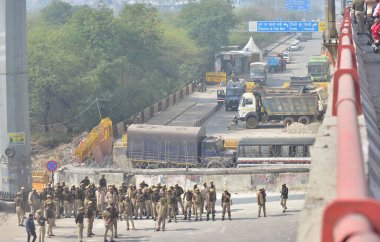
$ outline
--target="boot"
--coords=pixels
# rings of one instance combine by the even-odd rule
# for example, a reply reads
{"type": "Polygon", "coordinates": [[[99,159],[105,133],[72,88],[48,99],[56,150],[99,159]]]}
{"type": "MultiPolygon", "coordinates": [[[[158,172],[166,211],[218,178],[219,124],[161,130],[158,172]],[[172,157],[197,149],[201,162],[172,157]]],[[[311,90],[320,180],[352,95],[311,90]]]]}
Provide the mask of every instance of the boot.
{"type": "Polygon", "coordinates": [[[191,212],[188,217],[188,221],[192,220],[191,219],[191,212]]]}
{"type": "Polygon", "coordinates": [[[209,221],[209,217],[210,213],[207,213],[207,216],[206,221],[209,221]]]}
{"type": "Polygon", "coordinates": [[[185,212],[184,217],[183,221],[184,220],[187,220],[187,214],[185,212]]]}
{"type": "Polygon", "coordinates": [[[215,221],[215,214],[212,214],[212,220],[215,221]]]}
{"type": "Polygon", "coordinates": [[[222,221],[224,221],[224,217],[222,217],[222,221]]]}
{"type": "Polygon", "coordinates": [[[229,220],[233,220],[231,218],[231,213],[228,214],[229,220]]]}

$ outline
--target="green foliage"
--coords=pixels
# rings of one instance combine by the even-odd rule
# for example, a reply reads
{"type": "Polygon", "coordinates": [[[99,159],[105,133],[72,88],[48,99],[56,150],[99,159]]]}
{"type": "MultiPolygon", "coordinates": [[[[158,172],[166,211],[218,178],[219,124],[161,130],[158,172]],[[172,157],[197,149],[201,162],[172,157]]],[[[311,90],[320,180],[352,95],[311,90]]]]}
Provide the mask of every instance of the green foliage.
{"type": "Polygon", "coordinates": [[[237,23],[237,19],[233,11],[233,8],[229,0],[202,0],[198,2],[193,2],[184,7],[179,17],[181,25],[186,27],[189,31],[189,34],[191,38],[197,41],[200,46],[204,46],[210,50],[210,54],[220,49],[220,47],[228,43],[228,33],[237,23]]]}
{"type": "Polygon", "coordinates": [[[73,13],[74,9],[73,8],[70,4],[62,2],[58,0],[57,0],[53,2],[53,3],[42,10],[42,18],[47,22],[56,25],[60,25],[66,23],[66,21],[70,18],[73,13]]]}

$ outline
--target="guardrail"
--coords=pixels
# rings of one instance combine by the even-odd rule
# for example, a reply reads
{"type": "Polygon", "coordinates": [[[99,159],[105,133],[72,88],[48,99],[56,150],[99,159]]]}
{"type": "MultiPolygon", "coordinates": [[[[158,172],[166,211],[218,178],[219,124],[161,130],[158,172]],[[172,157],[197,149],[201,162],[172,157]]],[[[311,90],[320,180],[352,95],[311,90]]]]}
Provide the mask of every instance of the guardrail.
{"type": "Polygon", "coordinates": [[[352,30],[350,14],[350,9],[346,8],[343,22],[340,31],[338,54],[337,69],[334,75],[334,82],[332,115],[337,117],[337,137],[338,141],[337,154],[337,198],[325,208],[323,225],[322,238],[323,242],[345,242],[364,241],[369,242],[380,241],[380,217],[377,215],[380,210],[380,202],[368,197],[368,185],[364,169],[364,161],[362,152],[358,116],[362,114],[362,110],[360,96],[360,87],[354,43],[352,34],[352,30]]]}
{"type": "Polygon", "coordinates": [[[209,111],[208,112],[206,115],[199,119],[194,123],[193,124],[192,126],[195,127],[200,127],[217,111],[218,111],[221,106],[222,106],[224,105],[219,103],[209,111]]]}

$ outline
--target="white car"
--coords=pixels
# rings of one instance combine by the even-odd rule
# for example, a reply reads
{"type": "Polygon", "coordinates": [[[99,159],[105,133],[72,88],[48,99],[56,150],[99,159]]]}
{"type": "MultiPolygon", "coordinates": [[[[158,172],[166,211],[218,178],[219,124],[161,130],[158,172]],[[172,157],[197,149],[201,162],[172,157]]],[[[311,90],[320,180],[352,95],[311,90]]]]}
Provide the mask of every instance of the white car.
{"type": "Polygon", "coordinates": [[[295,40],[297,41],[292,42],[289,48],[291,51],[296,51],[301,49],[300,41],[299,40],[295,40]]]}
{"type": "Polygon", "coordinates": [[[289,51],[285,51],[282,53],[283,59],[285,59],[287,63],[290,63],[291,62],[291,58],[290,53],[289,51]]]}

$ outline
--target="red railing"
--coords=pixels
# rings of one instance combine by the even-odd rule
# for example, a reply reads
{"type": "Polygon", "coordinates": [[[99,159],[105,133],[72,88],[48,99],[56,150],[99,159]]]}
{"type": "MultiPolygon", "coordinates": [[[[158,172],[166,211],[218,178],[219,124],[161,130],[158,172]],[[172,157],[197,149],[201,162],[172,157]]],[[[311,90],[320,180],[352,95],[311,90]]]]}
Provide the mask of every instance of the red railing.
{"type": "Polygon", "coordinates": [[[334,83],[332,111],[333,116],[337,116],[337,182],[337,198],[326,207],[324,215],[322,241],[325,242],[354,242],[358,241],[367,242],[380,242],[380,203],[377,201],[368,197],[368,186],[365,174],[358,117],[362,112],[360,97],[360,86],[356,58],[356,54],[353,40],[350,13],[350,9],[347,7],[340,31],[337,66],[337,69],[334,75],[334,83]]]}

